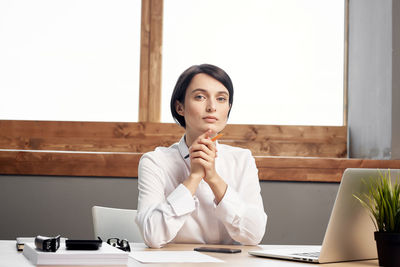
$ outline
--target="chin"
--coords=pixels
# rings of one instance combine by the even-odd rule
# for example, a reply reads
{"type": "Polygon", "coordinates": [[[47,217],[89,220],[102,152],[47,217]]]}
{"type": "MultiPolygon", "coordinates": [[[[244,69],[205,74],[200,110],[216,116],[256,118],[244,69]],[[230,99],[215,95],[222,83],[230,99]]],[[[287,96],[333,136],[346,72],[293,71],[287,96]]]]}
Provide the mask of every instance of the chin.
{"type": "Polygon", "coordinates": [[[220,132],[224,129],[226,125],[213,125],[209,127],[212,131],[215,135],[216,134],[220,132]]]}
{"type": "Polygon", "coordinates": [[[220,132],[225,128],[226,124],[221,125],[221,124],[203,124],[202,126],[198,125],[201,127],[196,127],[198,132],[202,134],[203,133],[207,131],[209,129],[211,130],[213,134],[216,134],[220,132]]]}

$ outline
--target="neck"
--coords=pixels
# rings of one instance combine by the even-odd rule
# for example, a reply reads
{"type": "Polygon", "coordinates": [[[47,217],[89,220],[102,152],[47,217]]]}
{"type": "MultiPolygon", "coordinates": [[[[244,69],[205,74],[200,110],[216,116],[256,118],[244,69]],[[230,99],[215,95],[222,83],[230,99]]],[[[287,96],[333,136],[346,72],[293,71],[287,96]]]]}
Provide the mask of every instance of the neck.
{"type": "Polygon", "coordinates": [[[188,148],[192,145],[193,141],[197,139],[196,138],[199,136],[194,137],[190,134],[187,131],[185,134],[185,142],[188,148]]]}
{"type": "Polygon", "coordinates": [[[189,148],[193,143],[200,135],[204,134],[205,133],[194,131],[192,130],[187,128],[185,132],[185,140],[186,144],[188,147],[189,148]]]}

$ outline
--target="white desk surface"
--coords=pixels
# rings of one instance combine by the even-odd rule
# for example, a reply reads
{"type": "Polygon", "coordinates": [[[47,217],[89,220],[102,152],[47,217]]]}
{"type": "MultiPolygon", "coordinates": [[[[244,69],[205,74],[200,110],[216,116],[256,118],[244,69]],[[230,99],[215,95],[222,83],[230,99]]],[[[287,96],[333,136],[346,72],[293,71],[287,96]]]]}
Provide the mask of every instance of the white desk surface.
{"type": "MultiPolygon", "coordinates": [[[[267,266],[281,267],[292,266],[311,266],[348,267],[359,267],[378,266],[378,260],[374,260],[350,262],[323,264],[306,263],[257,257],[249,255],[247,251],[268,248],[273,249],[281,247],[276,245],[244,246],[223,246],[218,245],[218,247],[237,247],[243,250],[242,252],[237,254],[207,253],[206,254],[224,261],[224,263],[180,263],[158,264],[143,264],[131,258],[129,258],[128,266],[179,266],[183,267],[188,266],[194,266],[199,267],[208,266],[250,266],[248,267],[267,266]]],[[[23,256],[22,252],[18,252],[16,249],[16,240],[0,240],[0,267],[15,267],[34,266],[23,256]]],[[[206,245],[192,244],[170,244],[159,250],[164,251],[169,251],[167,250],[178,251],[193,250],[193,248],[206,245]]],[[[143,243],[131,243],[131,251],[155,250],[147,248],[143,243]]],[[[208,245],[209,246],[217,246],[215,245],[208,245]]]]}

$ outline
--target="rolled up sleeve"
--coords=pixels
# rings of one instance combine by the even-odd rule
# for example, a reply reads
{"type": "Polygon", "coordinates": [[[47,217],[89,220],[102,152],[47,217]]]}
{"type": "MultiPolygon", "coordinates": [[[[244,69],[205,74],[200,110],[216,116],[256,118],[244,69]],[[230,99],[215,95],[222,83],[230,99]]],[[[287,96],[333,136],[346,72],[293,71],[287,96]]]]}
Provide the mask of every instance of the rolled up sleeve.
{"type": "Polygon", "coordinates": [[[221,222],[223,223],[232,239],[244,245],[256,245],[260,243],[264,235],[267,221],[267,216],[264,210],[258,176],[258,171],[255,164],[254,158],[248,152],[246,167],[242,175],[242,179],[237,191],[229,185],[223,198],[216,207],[216,215],[221,222]]]}
{"type": "Polygon", "coordinates": [[[190,214],[195,210],[196,204],[195,200],[187,188],[181,184],[172,191],[166,199],[164,195],[164,186],[158,176],[162,174],[157,172],[157,166],[155,166],[150,158],[143,157],[139,164],[139,203],[136,221],[145,242],[150,247],[157,248],[161,247],[173,239],[181,228],[190,214]]]}

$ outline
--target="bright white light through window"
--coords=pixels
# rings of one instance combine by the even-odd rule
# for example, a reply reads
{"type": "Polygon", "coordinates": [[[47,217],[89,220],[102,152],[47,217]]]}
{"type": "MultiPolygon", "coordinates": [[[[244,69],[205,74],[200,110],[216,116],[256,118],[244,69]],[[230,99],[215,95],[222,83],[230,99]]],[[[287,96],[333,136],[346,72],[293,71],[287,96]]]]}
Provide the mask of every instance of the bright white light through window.
{"type": "Polygon", "coordinates": [[[246,124],[315,125],[343,125],[343,85],[344,45],[344,1],[331,0],[225,0],[169,0],[164,2],[164,19],[162,85],[162,122],[173,122],[169,107],[170,97],[178,76],[188,67],[195,64],[208,63],[214,64],[224,69],[232,78],[235,90],[234,101],[229,123],[246,124]]]}
{"type": "Polygon", "coordinates": [[[0,119],[95,121],[137,121],[138,113],[141,4],[141,0],[43,0],[6,0],[0,2],[0,88],[1,94],[0,119]]]}

